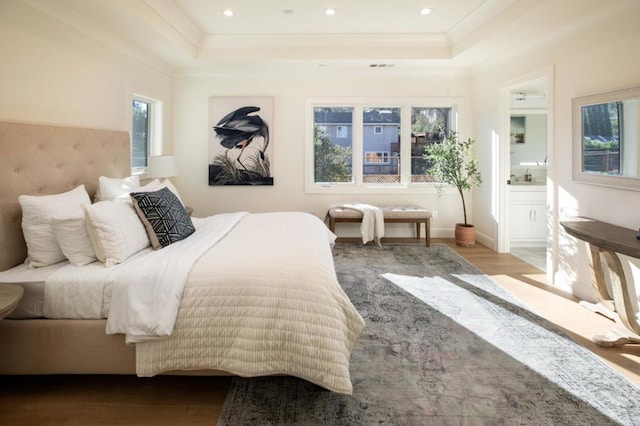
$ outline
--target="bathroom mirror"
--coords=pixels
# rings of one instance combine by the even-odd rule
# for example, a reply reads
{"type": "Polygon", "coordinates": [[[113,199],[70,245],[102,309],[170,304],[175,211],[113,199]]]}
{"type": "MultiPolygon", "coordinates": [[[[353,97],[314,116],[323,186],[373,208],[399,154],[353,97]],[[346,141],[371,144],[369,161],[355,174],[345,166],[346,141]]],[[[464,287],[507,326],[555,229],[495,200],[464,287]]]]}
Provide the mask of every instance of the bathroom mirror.
{"type": "Polygon", "coordinates": [[[640,191],[640,151],[639,147],[640,123],[640,87],[631,88],[575,98],[572,100],[573,118],[573,181],[640,191]]]}

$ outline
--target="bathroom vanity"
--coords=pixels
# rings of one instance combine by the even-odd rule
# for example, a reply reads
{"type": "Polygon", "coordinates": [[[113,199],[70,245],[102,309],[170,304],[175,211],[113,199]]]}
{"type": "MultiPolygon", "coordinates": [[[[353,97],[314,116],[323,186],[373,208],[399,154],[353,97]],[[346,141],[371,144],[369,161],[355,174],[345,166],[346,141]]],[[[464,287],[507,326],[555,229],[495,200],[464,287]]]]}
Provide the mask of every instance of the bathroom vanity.
{"type": "Polygon", "coordinates": [[[547,234],[546,184],[538,182],[513,182],[509,185],[510,191],[510,236],[511,246],[540,246],[546,244],[547,234]]]}

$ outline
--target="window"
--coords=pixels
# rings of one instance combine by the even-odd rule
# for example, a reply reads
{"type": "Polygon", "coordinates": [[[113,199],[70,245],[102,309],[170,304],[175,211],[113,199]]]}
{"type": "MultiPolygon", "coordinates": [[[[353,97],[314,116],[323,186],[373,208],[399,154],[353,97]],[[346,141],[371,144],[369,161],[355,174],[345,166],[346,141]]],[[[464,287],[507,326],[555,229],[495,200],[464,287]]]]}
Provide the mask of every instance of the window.
{"type": "Polygon", "coordinates": [[[362,120],[363,149],[365,155],[362,172],[363,183],[401,183],[400,168],[400,157],[399,152],[401,128],[401,108],[395,107],[372,107],[363,109],[362,120]],[[375,129],[382,129],[381,123],[385,125],[388,130],[384,135],[375,129]],[[389,151],[398,153],[390,163],[389,159],[389,151]]]}
{"type": "Polygon", "coordinates": [[[623,122],[622,111],[622,102],[611,102],[593,105],[587,105],[582,108],[583,124],[583,172],[623,176],[621,160],[621,147],[622,137],[621,126],[623,122]]]}
{"type": "Polygon", "coordinates": [[[423,157],[426,148],[429,144],[440,143],[451,131],[451,125],[452,107],[439,108],[431,107],[412,107],[411,113],[411,182],[432,182],[433,180],[429,173],[430,165],[423,157]]]}
{"type": "Polygon", "coordinates": [[[365,152],[365,163],[374,164],[385,163],[385,164],[389,163],[389,152],[365,152]]]}
{"type": "Polygon", "coordinates": [[[132,173],[142,173],[146,171],[148,164],[148,156],[154,154],[160,155],[162,152],[162,103],[156,100],[138,95],[134,95],[132,103],[131,150],[132,153],[131,164],[132,173]]]}
{"type": "Polygon", "coordinates": [[[147,167],[147,163],[149,148],[149,120],[150,104],[146,102],[134,99],[133,104],[132,131],[132,152],[131,165],[132,169],[143,169],[147,167]]]}
{"type": "Polygon", "coordinates": [[[453,99],[438,99],[432,103],[427,100],[418,103],[415,99],[404,100],[400,99],[392,103],[387,99],[376,104],[365,102],[339,100],[335,102],[308,100],[308,153],[306,161],[306,192],[371,193],[389,192],[396,193],[400,190],[412,191],[422,188],[432,188],[433,178],[429,173],[430,165],[423,157],[428,144],[441,142],[457,123],[459,106],[453,103],[453,99]]]}
{"type": "Polygon", "coordinates": [[[348,128],[353,126],[353,108],[333,107],[319,107],[313,109],[314,121],[313,127],[314,165],[314,183],[345,182],[352,182],[352,139],[348,137],[349,133],[348,128]],[[336,135],[335,139],[331,137],[334,133],[336,135]]]}

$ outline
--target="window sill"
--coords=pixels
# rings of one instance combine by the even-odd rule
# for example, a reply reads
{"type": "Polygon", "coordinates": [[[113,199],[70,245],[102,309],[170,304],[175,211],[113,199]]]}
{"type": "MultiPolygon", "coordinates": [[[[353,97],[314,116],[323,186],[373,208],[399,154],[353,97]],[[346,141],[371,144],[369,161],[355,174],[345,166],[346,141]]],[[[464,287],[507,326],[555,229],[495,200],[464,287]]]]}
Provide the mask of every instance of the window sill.
{"type": "Polygon", "coordinates": [[[456,193],[454,187],[446,187],[439,192],[436,184],[431,183],[404,185],[399,184],[375,185],[336,184],[312,184],[306,184],[305,193],[310,194],[403,194],[437,194],[442,193],[443,195],[451,193],[452,194],[456,193]]]}

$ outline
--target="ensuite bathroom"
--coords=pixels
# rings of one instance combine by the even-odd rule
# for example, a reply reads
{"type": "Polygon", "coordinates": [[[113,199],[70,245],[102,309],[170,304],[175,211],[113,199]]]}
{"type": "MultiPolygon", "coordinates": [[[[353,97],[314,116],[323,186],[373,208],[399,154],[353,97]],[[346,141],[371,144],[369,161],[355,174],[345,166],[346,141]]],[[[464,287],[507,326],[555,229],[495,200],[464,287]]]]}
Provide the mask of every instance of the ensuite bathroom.
{"type": "Polygon", "coordinates": [[[510,121],[510,177],[509,181],[510,203],[510,252],[514,255],[544,271],[546,267],[546,251],[547,229],[546,217],[547,177],[547,109],[540,107],[544,98],[543,94],[537,99],[519,100],[522,95],[514,92],[510,121]],[[532,108],[523,108],[524,104],[536,106],[532,108]],[[520,107],[513,108],[515,102],[520,107]]]}

